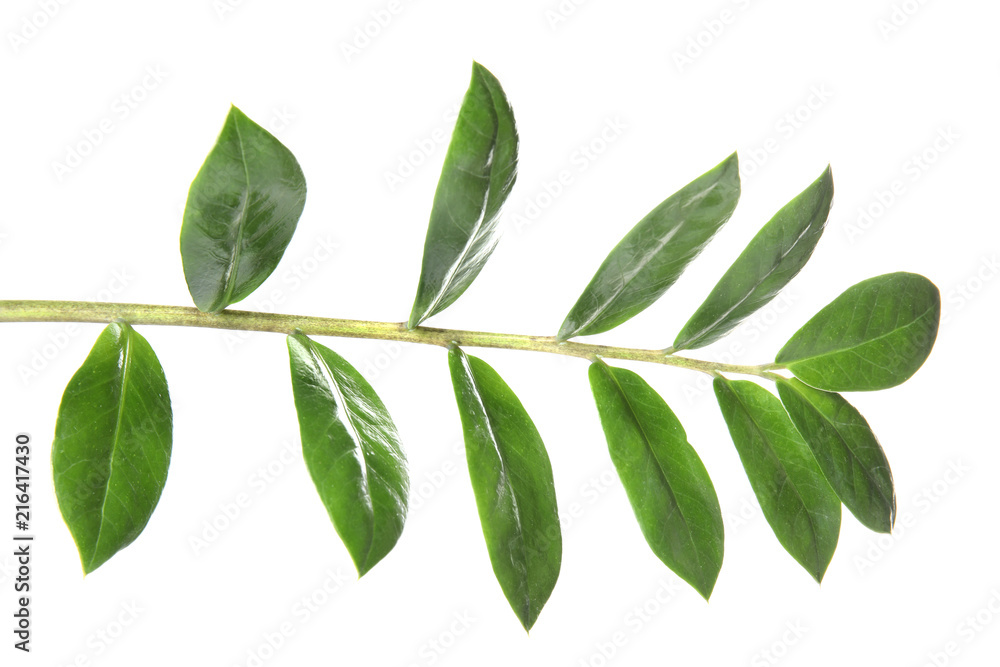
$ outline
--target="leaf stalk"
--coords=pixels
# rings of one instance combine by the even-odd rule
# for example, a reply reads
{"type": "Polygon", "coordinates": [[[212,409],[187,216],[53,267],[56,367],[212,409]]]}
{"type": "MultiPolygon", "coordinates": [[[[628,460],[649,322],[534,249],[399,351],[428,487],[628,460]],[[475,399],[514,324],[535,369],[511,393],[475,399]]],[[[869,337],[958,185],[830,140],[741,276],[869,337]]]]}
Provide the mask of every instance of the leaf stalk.
{"type": "Polygon", "coordinates": [[[177,326],[292,334],[298,331],[306,335],[387,340],[447,347],[454,346],[504,349],[550,353],[587,359],[600,358],[654,363],[702,372],[714,376],[720,373],[731,373],[768,378],[775,364],[749,365],[728,364],[670,354],[661,349],[638,349],[559,340],[554,336],[540,336],[447,329],[419,326],[409,330],[405,322],[386,322],[318,317],[234,310],[206,313],[192,307],[121,303],[39,300],[0,300],[0,322],[72,322],[105,323],[122,321],[134,326],[148,325],[177,326]]]}

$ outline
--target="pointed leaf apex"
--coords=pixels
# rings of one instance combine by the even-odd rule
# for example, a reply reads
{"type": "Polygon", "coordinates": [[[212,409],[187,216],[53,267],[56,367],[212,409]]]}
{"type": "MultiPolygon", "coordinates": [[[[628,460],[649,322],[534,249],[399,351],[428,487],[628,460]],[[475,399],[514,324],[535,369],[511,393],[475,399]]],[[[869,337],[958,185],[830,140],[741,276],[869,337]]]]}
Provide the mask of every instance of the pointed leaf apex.
{"type": "Polygon", "coordinates": [[[471,80],[458,115],[433,201],[417,291],[407,326],[411,329],[456,301],[476,279],[492,252],[500,236],[498,221],[500,212],[516,179],[518,138],[513,112],[498,80],[485,68],[474,61],[471,80]]]}

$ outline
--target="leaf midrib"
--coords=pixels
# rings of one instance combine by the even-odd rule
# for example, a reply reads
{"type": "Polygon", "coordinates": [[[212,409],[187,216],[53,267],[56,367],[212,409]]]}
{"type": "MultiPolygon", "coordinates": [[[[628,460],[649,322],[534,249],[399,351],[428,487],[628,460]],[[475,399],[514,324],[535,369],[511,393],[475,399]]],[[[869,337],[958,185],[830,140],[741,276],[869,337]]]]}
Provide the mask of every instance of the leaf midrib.
{"type": "Polygon", "coordinates": [[[880,482],[874,478],[867,467],[849,444],[847,440],[836,427],[835,423],[822,411],[806,396],[797,390],[794,385],[789,382],[787,384],[820,418],[824,423],[828,424],[836,437],[850,453],[852,458],[858,463],[864,476],[876,491],[881,498],[888,503],[891,509],[892,500],[883,493],[880,482]]]}
{"type": "MultiPolygon", "coordinates": [[[[478,381],[473,371],[471,362],[466,355],[462,352],[462,364],[468,375],[478,407],[481,411],[491,443],[501,465],[501,472],[505,486],[510,492],[510,496],[513,506],[518,546],[526,577],[528,577],[528,568],[527,547],[524,528],[516,490],[510,480],[505,459],[499,447],[499,439],[485,404],[482,399],[482,392],[478,381]]],[[[531,609],[531,602],[530,587],[525,581],[524,592],[525,614],[530,621],[531,609]]]]}
{"type": "Polygon", "coordinates": [[[766,435],[766,431],[757,421],[738,392],[730,388],[729,391],[734,395],[742,410],[747,416],[758,435],[766,445],[768,449],[780,467],[784,475],[784,483],[790,486],[799,500],[809,522],[813,538],[812,543],[814,554],[819,565],[821,558],[819,551],[819,533],[812,515],[807,504],[802,496],[795,483],[789,475],[787,468],[774,449],[766,435]]]}
{"type": "Polygon", "coordinates": [[[235,287],[237,269],[242,253],[242,241],[251,198],[251,183],[244,145],[239,125],[239,117],[234,115],[234,127],[237,137],[237,141],[240,151],[240,160],[244,170],[246,187],[236,226],[237,231],[231,255],[231,259],[224,278],[223,309],[229,304],[235,287]]]}
{"type": "MultiPolygon", "coordinates": [[[[450,265],[434,298],[424,311],[418,322],[434,314],[436,309],[440,303],[451,290],[455,276],[463,265],[471,250],[477,244],[481,232],[492,219],[487,219],[487,206],[492,189],[492,178],[494,166],[494,158],[499,130],[499,120],[497,116],[496,103],[492,93],[480,76],[480,81],[489,96],[491,114],[495,124],[491,138],[491,146],[487,160],[486,189],[483,198],[479,216],[472,229],[461,252],[456,260],[450,265]]],[[[477,128],[472,127],[475,131],[480,132],[477,128]]]]}
{"type": "MultiPolygon", "coordinates": [[[[564,337],[569,338],[583,333],[606,314],[609,309],[619,301],[639,274],[644,272],[668,243],[688,224],[689,220],[685,218],[672,227],[666,235],[657,239],[657,244],[643,253],[639,262],[635,262],[631,271],[627,277],[623,276],[619,287],[612,292],[605,298],[585,321],[576,326],[573,333],[564,337]]],[[[597,275],[594,280],[587,288],[588,292],[596,281],[597,275]]],[[[612,251],[612,255],[618,250],[618,246],[612,251]]],[[[599,268],[598,276],[602,272],[599,268]]]]}
{"type": "Polygon", "coordinates": [[[853,351],[905,330],[921,322],[927,314],[934,310],[935,306],[931,305],[924,311],[903,326],[898,327],[872,338],[867,339],[854,345],[826,350],[822,352],[808,356],[795,358],[790,360],[785,359],[775,361],[785,367],[795,364],[811,361],[825,357],[853,351]]]}
{"type": "Polygon", "coordinates": [[[649,453],[652,457],[656,464],[657,470],[675,508],[680,516],[685,528],[685,532],[692,547],[696,553],[699,561],[702,561],[701,552],[695,541],[688,521],[681,506],[677,501],[676,497],[659,460],[654,453],[650,444],[651,440],[620,383],[610,368],[604,367],[603,371],[611,378],[620,395],[624,401],[630,418],[639,431],[649,453]]]}
{"type": "Polygon", "coordinates": [[[334,400],[338,400],[344,415],[342,422],[346,422],[350,429],[356,443],[364,465],[362,469],[363,481],[368,498],[372,503],[372,520],[370,537],[365,549],[365,558],[363,564],[366,568],[375,542],[375,536],[377,528],[377,519],[369,479],[369,467],[368,457],[363,446],[363,439],[355,423],[353,414],[339,385],[334,377],[334,373],[323,357],[310,341],[308,347],[310,355],[318,362],[320,369],[326,377],[327,384],[336,395],[334,400]]]}
{"type": "Polygon", "coordinates": [[[125,399],[128,387],[132,357],[131,351],[132,341],[131,331],[122,328],[125,337],[124,360],[122,372],[122,383],[116,420],[112,438],[112,445],[107,479],[101,504],[101,519],[97,537],[96,537],[90,559],[91,565],[97,554],[106,521],[105,511],[114,472],[114,463],[118,447],[120,434],[123,420],[125,399]]]}
{"type": "MultiPolygon", "coordinates": [[[[765,274],[760,277],[751,288],[747,290],[743,297],[708,325],[704,326],[681,347],[675,349],[689,348],[693,343],[697,343],[704,339],[719,323],[724,321],[731,313],[747,301],[768,278],[775,273],[785,259],[814,228],[817,212],[822,206],[822,202],[826,198],[822,198],[810,215],[809,222],[803,229],[793,242],[772,265],[765,274]]],[[[736,267],[742,258],[742,254],[736,261],[732,268],[736,267]]],[[[723,280],[729,275],[728,270],[723,280]]],[[[756,241],[756,236],[751,242],[756,241]]]]}

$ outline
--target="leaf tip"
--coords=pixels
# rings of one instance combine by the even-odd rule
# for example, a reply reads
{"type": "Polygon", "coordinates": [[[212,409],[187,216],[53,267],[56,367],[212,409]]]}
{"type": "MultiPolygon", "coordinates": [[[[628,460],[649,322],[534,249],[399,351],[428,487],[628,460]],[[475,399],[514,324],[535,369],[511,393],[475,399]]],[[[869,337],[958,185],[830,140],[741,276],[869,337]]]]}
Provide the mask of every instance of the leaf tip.
{"type": "Polygon", "coordinates": [[[357,579],[360,580],[369,572],[370,572],[374,564],[369,565],[367,562],[360,562],[352,559],[353,563],[357,572],[357,579]]]}
{"type": "Polygon", "coordinates": [[[248,118],[244,112],[238,107],[231,102],[229,110],[227,115],[234,119],[244,119],[248,118]]]}
{"type": "Polygon", "coordinates": [[[691,584],[703,599],[707,602],[709,602],[717,580],[717,576],[710,581],[691,582],[691,584]]]}
{"type": "Polygon", "coordinates": [[[721,165],[725,171],[734,170],[734,178],[738,184],[740,180],[739,161],[738,152],[734,151],[722,161],[721,165]]]}
{"type": "Polygon", "coordinates": [[[81,561],[81,566],[83,570],[84,578],[91,574],[107,562],[114,554],[103,555],[103,557],[99,557],[95,549],[95,553],[91,553],[89,560],[85,560],[82,551],[80,551],[81,561]]]}
{"type": "Polygon", "coordinates": [[[821,186],[825,190],[830,190],[832,195],[833,186],[832,165],[828,164],[825,169],[817,180],[817,184],[821,186]]]}
{"type": "Polygon", "coordinates": [[[490,70],[478,61],[473,59],[472,71],[474,76],[484,76],[495,79],[494,75],[490,71],[490,70]]]}
{"type": "Polygon", "coordinates": [[[519,609],[512,607],[520,623],[526,634],[530,636],[530,632],[539,617],[541,609],[533,609],[531,604],[529,603],[525,608],[519,609]]]}

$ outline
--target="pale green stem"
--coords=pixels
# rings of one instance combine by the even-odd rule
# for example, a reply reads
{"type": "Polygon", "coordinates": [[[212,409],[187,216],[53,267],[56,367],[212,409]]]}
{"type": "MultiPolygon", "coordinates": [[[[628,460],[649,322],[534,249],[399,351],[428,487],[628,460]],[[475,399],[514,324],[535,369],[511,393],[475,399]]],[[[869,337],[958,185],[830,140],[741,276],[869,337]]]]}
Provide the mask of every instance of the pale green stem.
{"type": "Polygon", "coordinates": [[[307,335],[390,340],[394,341],[436,345],[444,347],[454,344],[465,347],[495,348],[553,353],[587,359],[602,358],[656,363],[694,370],[710,374],[731,373],[767,377],[776,364],[753,366],[719,363],[669,354],[662,350],[635,349],[558,340],[554,337],[482,332],[422,327],[408,329],[403,322],[396,323],[326,318],[233,310],[210,314],[191,307],[114,303],[29,300],[0,300],[0,322],[81,322],[108,323],[119,320],[135,325],[181,326],[291,334],[297,330],[307,335]]]}

